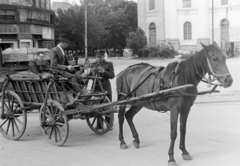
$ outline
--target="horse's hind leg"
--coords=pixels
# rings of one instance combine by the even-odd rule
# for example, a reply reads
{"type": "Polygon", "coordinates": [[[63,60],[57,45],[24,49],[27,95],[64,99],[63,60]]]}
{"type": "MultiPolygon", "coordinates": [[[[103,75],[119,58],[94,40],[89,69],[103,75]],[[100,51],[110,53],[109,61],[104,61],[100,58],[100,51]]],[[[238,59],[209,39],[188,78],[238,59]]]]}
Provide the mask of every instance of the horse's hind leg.
{"type": "Polygon", "coordinates": [[[189,110],[186,111],[185,109],[185,112],[180,112],[180,134],[181,132],[180,141],[180,147],[179,147],[182,151],[182,153],[183,159],[188,160],[192,160],[192,157],[191,156],[187,151],[185,147],[185,142],[186,128],[187,120],[190,109],[189,107],[189,110]]]}
{"type": "Polygon", "coordinates": [[[122,149],[126,149],[128,148],[124,140],[123,133],[123,128],[124,118],[126,106],[120,106],[118,117],[119,121],[119,133],[120,147],[122,149]]]}
{"type": "Polygon", "coordinates": [[[129,110],[125,115],[126,118],[132,133],[134,139],[133,141],[133,145],[137,148],[139,148],[140,142],[138,135],[138,134],[135,127],[133,122],[133,118],[136,114],[137,113],[141,110],[142,107],[140,106],[132,106],[129,110]]]}

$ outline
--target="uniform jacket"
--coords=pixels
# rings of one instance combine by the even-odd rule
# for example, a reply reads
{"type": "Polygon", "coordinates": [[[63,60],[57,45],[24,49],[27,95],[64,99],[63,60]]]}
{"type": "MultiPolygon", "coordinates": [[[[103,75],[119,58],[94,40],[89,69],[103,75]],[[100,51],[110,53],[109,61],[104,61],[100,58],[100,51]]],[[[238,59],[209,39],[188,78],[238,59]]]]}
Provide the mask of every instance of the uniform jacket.
{"type": "MultiPolygon", "coordinates": [[[[109,93],[107,94],[112,94],[111,84],[110,83],[109,79],[113,79],[115,77],[114,70],[112,62],[108,62],[104,61],[100,63],[96,62],[95,62],[91,64],[91,68],[98,68],[99,66],[103,68],[106,71],[103,73],[99,73],[98,75],[103,78],[101,79],[100,80],[102,84],[103,89],[109,93]]],[[[100,91],[100,88],[98,84],[96,84],[96,90],[100,91]]]]}

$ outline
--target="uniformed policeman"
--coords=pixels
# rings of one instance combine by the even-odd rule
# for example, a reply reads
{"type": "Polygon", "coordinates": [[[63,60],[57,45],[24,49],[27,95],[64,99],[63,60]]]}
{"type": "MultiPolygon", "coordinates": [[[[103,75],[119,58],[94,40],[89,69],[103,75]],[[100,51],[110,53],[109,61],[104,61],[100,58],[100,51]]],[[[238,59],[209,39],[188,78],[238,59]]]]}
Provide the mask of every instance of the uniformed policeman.
{"type": "MultiPolygon", "coordinates": [[[[112,100],[112,92],[111,85],[109,79],[113,79],[115,77],[114,70],[112,62],[106,62],[104,59],[104,53],[100,52],[96,54],[96,62],[95,62],[91,64],[92,71],[99,75],[103,79],[100,79],[100,81],[104,90],[107,91],[107,96],[111,102],[112,100]]],[[[100,88],[99,84],[96,84],[96,86],[95,90],[101,92],[101,88],[100,88]]]]}

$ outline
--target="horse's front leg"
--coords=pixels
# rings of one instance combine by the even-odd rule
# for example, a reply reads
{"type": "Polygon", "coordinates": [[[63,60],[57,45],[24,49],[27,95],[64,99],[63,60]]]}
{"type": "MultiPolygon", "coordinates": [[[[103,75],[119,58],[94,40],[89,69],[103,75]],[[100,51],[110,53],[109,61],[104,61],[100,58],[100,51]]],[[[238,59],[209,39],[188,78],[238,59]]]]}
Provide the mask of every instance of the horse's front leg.
{"type": "Polygon", "coordinates": [[[128,148],[124,140],[123,133],[123,128],[124,118],[126,106],[120,106],[118,117],[119,121],[119,133],[120,147],[122,149],[126,149],[128,148]]]}
{"type": "Polygon", "coordinates": [[[184,110],[184,112],[180,112],[180,134],[181,132],[180,140],[180,144],[179,148],[183,151],[182,152],[183,159],[188,160],[192,160],[192,157],[191,156],[187,151],[185,147],[185,141],[186,129],[187,119],[189,114],[190,108],[188,110],[184,110]]]}
{"type": "Polygon", "coordinates": [[[169,151],[168,150],[169,158],[168,165],[171,166],[177,166],[176,162],[174,158],[174,146],[177,135],[177,124],[179,111],[177,109],[173,108],[171,108],[173,109],[169,111],[171,112],[170,115],[170,119],[171,131],[170,135],[171,141],[169,151]]]}

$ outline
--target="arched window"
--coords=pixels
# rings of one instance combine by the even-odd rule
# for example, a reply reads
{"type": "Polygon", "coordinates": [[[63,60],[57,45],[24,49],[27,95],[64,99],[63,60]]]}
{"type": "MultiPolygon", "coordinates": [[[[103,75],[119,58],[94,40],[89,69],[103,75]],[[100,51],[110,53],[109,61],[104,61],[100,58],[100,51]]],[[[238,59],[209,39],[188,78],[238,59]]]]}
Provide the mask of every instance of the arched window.
{"type": "Polygon", "coordinates": [[[149,44],[151,45],[156,44],[156,25],[153,23],[151,23],[149,27],[149,44]]]}
{"type": "Polygon", "coordinates": [[[155,8],[155,0],[149,0],[149,10],[154,10],[155,8]]]}
{"type": "Polygon", "coordinates": [[[221,21],[221,40],[228,41],[229,35],[229,25],[228,20],[224,19],[221,21]]]}
{"type": "Polygon", "coordinates": [[[192,26],[190,22],[185,22],[184,25],[184,40],[191,40],[192,38],[192,26]]]}
{"type": "Polygon", "coordinates": [[[191,7],[191,0],[183,0],[183,8],[186,8],[191,7]]]}

